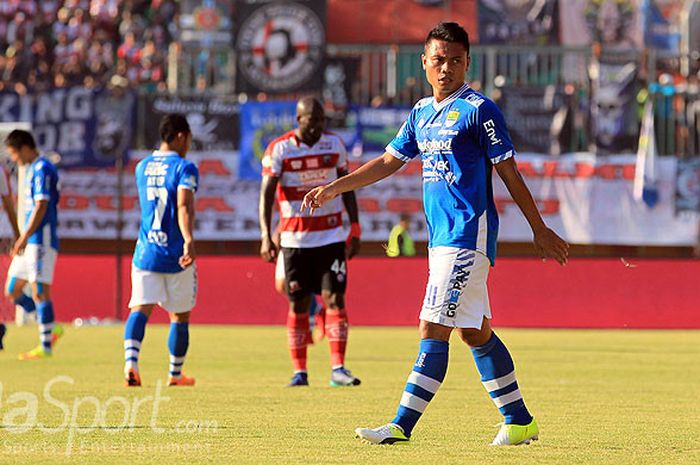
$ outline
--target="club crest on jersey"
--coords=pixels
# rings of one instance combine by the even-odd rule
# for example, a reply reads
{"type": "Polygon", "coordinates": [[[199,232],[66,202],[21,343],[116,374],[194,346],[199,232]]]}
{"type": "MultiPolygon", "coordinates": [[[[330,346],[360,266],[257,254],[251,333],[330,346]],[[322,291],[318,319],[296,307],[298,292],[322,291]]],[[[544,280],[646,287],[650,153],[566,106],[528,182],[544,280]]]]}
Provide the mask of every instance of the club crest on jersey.
{"type": "Polygon", "coordinates": [[[323,166],[327,166],[332,165],[333,161],[333,157],[330,155],[324,155],[322,160],[323,166]]]}
{"type": "Polygon", "coordinates": [[[460,115],[460,112],[456,110],[453,110],[448,112],[444,125],[446,126],[444,127],[452,127],[457,121],[460,115]]]}

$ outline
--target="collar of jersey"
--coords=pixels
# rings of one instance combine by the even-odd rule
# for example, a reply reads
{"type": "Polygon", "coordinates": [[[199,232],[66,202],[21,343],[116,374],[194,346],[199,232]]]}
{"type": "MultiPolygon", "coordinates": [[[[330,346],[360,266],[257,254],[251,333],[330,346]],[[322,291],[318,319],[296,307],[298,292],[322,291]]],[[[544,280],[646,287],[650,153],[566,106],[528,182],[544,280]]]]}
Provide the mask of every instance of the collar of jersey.
{"type": "Polygon", "coordinates": [[[167,156],[178,155],[177,152],[173,151],[164,151],[156,150],[153,152],[153,156],[158,156],[162,157],[167,156]]]}
{"type": "Polygon", "coordinates": [[[468,89],[469,89],[469,85],[465,82],[460,88],[455,91],[442,101],[438,103],[434,98],[432,103],[434,110],[438,111],[445,107],[451,103],[463,92],[468,89]]]}

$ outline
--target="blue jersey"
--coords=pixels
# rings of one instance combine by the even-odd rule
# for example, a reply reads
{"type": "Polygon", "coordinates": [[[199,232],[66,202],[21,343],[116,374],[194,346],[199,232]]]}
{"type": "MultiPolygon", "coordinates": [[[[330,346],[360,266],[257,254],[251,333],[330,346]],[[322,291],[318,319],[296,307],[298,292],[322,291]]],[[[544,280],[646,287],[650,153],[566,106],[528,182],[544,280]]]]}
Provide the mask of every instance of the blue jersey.
{"type": "Polygon", "coordinates": [[[197,190],[199,177],[198,169],[193,163],[181,157],[176,153],[155,151],[152,155],[138,162],[135,173],[141,211],[141,219],[138,238],[133,257],[133,263],[138,269],[164,273],[174,273],[183,271],[177,260],[182,256],[184,242],[177,216],[177,194],[179,189],[197,190]]]}
{"type": "Polygon", "coordinates": [[[38,201],[43,200],[48,202],[48,208],[38,228],[28,239],[28,243],[52,247],[53,249],[58,250],[59,244],[57,233],[58,220],[57,209],[59,200],[58,179],[58,173],[56,168],[49,160],[42,156],[38,156],[26,169],[24,180],[24,231],[29,225],[29,221],[38,201]]]}
{"type": "Polygon", "coordinates": [[[495,259],[498,228],[498,217],[493,198],[492,181],[492,166],[513,156],[515,152],[502,114],[495,103],[464,84],[461,88],[438,104],[433,97],[423,98],[413,108],[408,119],[387,147],[387,151],[399,159],[406,162],[420,155],[422,163],[424,205],[429,234],[429,247],[452,246],[480,251],[488,256],[493,265],[495,259]]]}

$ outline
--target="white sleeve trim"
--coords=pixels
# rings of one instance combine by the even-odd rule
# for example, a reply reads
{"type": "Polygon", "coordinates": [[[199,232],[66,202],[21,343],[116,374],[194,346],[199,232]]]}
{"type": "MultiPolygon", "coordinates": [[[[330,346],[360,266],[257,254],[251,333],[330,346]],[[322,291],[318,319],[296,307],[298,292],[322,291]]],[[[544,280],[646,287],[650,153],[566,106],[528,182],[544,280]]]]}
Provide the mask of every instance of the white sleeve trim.
{"type": "Polygon", "coordinates": [[[503,154],[496,157],[494,157],[490,159],[492,163],[494,165],[513,157],[515,154],[513,150],[509,150],[509,151],[503,154]]]}
{"type": "Polygon", "coordinates": [[[181,189],[190,190],[195,191],[197,189],[194,187],[182,184],[181,184],[176,188],[181,189]]]}
{"type": "Polygon", "coordinates": [[[403,154],[390,145],[387,145],[385,149],[385,150],[396,158],[406,163],[412,160],[411,159],[411,158],[403,154]]]}
{"type": "Polygon", "coordinates": [[[33,197],[34,200],[50,200],[50,195],[48,194],[35,194],[33,197]]]}

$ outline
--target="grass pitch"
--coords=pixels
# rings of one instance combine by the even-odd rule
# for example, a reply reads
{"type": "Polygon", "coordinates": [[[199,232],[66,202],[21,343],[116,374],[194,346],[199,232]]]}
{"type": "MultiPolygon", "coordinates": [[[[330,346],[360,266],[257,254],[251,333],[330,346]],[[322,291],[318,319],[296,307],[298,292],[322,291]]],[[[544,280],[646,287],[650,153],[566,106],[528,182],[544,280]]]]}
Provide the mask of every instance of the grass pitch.
{"type": "Polygon", "coordinates": [[[700,464],[700,331],[612,331],[502,330],[498,331],[513,353],[526,402],[541,424],[540,442],[516,448],[489,448],[501,418],[481,385],[469,351],[455,336],[452,341],[450,368],[445,383],[419,423],[409,446],[368,446],[353,438],[356,426],[376,426],[391,419],[418,348],[417,330],[406,328],[352,328],[347,365],[364,383],[356,388],[330,388],[327,342],[310,348],[310,388],[283,389],[291,374],[284,327],[192,326],[190,350],[184,371],[198,380],[195,388],[168,388],[162,385],[167,378],[167,326],[148,326],[140,363],[144,387],[126,390],[122,380],[122,327],[68,328],[52,360],[17,362],[17,354],[36,345],[36,328],[10,328],[4,352],[0,352],[0,463],[93,463],[366,464],[665,464],[700,464]]]}

